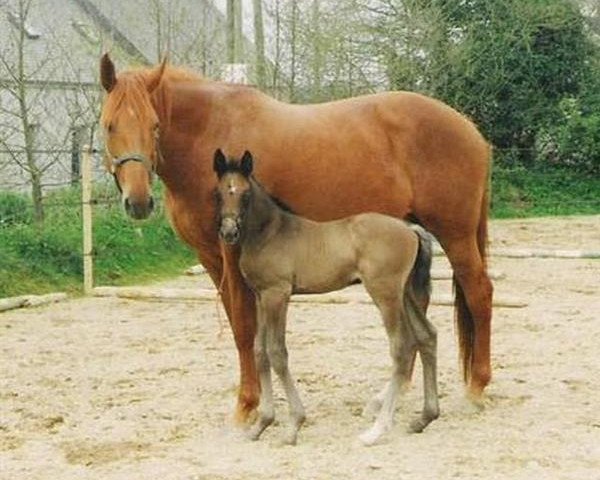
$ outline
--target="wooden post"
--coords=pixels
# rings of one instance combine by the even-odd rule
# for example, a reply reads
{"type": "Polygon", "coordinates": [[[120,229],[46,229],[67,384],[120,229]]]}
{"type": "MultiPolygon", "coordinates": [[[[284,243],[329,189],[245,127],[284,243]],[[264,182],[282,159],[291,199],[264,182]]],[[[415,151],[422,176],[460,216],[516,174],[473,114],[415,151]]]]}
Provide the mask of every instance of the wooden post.
{"type": "Polygon", "coordinates": [[[93,261],[92,222],[92,207],[91,203],[92,185],[92,169],[91,148],[88,144],[83,147],[83,153],[81,157],[81,165],[82,207],[83,229],[83,264],[84,282],[83,286],[84,294],[88,295],[92,293],[93,285],[93,261]]]}

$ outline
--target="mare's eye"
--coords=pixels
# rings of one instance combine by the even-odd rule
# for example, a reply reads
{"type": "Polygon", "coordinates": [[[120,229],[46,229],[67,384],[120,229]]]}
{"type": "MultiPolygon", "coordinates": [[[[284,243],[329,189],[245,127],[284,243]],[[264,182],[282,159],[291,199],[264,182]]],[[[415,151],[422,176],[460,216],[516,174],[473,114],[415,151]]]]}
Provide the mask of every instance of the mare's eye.
{"type": "Polygon", "coordinates": [[[113,133],[114,129],[114,127],[112,123],[109,123],[107,127],[107,132],[109,133],[113,133]]]}

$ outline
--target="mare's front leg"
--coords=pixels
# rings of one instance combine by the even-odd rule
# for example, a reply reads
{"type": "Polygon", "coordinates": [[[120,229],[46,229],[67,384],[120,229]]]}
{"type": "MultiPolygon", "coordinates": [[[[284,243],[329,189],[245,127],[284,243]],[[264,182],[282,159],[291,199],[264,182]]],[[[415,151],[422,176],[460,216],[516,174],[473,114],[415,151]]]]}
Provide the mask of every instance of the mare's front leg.
{"type": "Polygon", "coordinates": [[[229,247],[225,247],[219,252],[201,252],[200,259],[217,287],[221,285],[223,274],[222,292],[221,296],[232,330],[238,354],[240,369],[240,384],[235,415],[235,423],[242,425],[250,424],[254,419],[254,414],[259,401],[260,391],[253,350],[256,327],[256,316],[254,295],[244,281],[238,266],[239,256],[237,251],[229,247]]]}

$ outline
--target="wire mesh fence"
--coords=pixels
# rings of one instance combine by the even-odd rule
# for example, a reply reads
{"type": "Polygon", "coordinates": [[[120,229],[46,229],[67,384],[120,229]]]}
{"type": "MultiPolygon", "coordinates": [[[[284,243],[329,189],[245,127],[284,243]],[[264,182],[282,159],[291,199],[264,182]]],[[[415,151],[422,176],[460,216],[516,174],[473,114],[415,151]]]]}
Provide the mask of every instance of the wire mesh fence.
{"type": "MultiPolygon", "coordinates": [[[[42,200],[44,219],[42,224],[35,222],[35,208],[26,189],[8,189],[6,184],[0,184],[0,274],[0,295],[20,290],[14,283],[27,281],[27,276],[47,276],[50,283],[70,279],[72,288],[80,289],[84,278],[83,201],[80,169],[73,179],[71,169],[63,166],[63,176],[52,182],[44,181],[44,194],[42,200]],[[23,276],[10,276],[21,271],[23,276]]],[[[104,170],[102,154],[96,150],[90,155],[93,181],[89,203],[94,221],[93,234],[88,254],[95,266],[94,285],[124,284],[134,275],[151,277],[157,271],[163,273],[172,267],[188,265],[195,260],[189,250],[179,241],[166,220],[160,182],[155,182],[155,211],[151,218],[142,222],[133,221],[124,214],[118,191],[111,176],[104,170]]],[[[559,171],[551,175],[521,170],[497,170],[492,177],[492,210],[502,216],[512,215],[520,209],[536,212],[537,202],[542,202],[546,213],[564,213],[567,205],[573,212],[600,213],[600,197],[597,193],[598,182],[578,185],[577,178],[573,179],[559,171]],[[547,184],[549,178],[563,190],[581,189],[581,195],[567,196],[558,189],[554,196],[542,198],[536,193],[540,188],[551,189],[547,184]],[[502,215],[502,210],[507,204],[515,207],[508,214],[502,215]]],[[[51,151],[51,155],[58,155],[70,164],[73,151],[69,149],[51,151]]]]}
{"type": "Polygon", "coordinates": [[[79,177],[77,182],[65,181],[62,188],[46,188],[43,200],[44,221],[40,223],[35,221],[35,207],[26,194],[0,188],[0,286],[0,297],[20,293],[32,278],[42,278],[38,283],[58,286],[66,285],[69,289],[80,290],[84,277],[84,235],[83,206],[89,205],[94,221],[93,232],[88,253],[95,266],[94,284],[121,284],[133,277],[151,277],[155,272],[164,273],[192,263],[193,257],[176,237],[165,218],[160,183],[155,181],[155,215],[143,222],[132,221],[124,214],[118,192],[110,175],[102,170],[102,159],[100,154],[96,153],[91,156],[94,176],[89,202],[82,202],[82,185],[79,177]]]}

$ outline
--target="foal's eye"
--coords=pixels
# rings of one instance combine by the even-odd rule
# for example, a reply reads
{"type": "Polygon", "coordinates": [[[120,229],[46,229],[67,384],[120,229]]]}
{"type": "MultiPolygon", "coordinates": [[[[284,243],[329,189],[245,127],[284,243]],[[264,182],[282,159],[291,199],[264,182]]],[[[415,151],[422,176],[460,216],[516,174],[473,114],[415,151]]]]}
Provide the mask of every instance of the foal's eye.
{"type": "Polygon", "coordinates": [[[114,125],[111,123],[109,123],[107,127],[107,132],[109,133],[113,133],[114,129],[114,125]]]}

